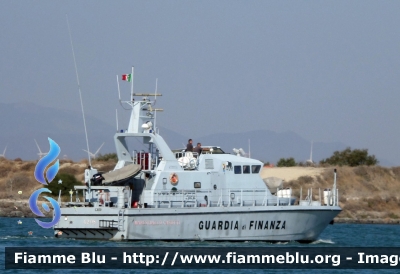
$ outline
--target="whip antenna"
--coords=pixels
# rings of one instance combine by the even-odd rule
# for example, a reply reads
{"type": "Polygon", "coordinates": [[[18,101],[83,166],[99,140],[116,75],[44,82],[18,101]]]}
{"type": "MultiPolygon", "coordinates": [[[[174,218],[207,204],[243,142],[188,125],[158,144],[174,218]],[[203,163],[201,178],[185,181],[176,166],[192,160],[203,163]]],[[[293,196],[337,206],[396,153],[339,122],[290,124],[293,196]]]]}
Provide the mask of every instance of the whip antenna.
{"type": "Polygon", "coordinates": [[[116,108],[116,119],[117,133],[119,129],[118,126],[118,113],[116,108]]]}
{"type": "Polygon", "coordinates": [[[159,78],[156,78],[155,94],[154,97],[154,104],[153,105],[157,104],[156,103],[157,95],[158,79],[159,78]]]}
{"type": "Polygon", "coordinates": [[[119,101],[121,101],[120,88],[119,83],[119,79],[117,74],[116,78],[117,76],[117,83],[118,89],[119,101]]]}
{"type": "Polygon", "coordinates": [[[87,133],[85,117],[84,112],[82,97],[80,83],[78,73],[77,65],[75,56],[74,49],[73,45],[71,32],[69,24],[68,16],[66,14],[66,17],[68,28],[70,39],[73,56],[76,74],[77,81],[80,98],[81,107],[82,111],[83,121],[84,125],[85,133],[87,148],[89,164],[90,167],[91,165],[91,160],[89,152],[88,134],[87,133]]]}
{"type": "MultiPolygon", "coordinates": [[[[156,78],[155,94],[154,95],[154,104],[153,104],[155,107],[157,95],[157,88],[158,78],[156,78]]],[[[157,110],[155,110],[154,113],[154,129],[155,133],[157,132],[156,123],[156,116],[157,110]]]]}

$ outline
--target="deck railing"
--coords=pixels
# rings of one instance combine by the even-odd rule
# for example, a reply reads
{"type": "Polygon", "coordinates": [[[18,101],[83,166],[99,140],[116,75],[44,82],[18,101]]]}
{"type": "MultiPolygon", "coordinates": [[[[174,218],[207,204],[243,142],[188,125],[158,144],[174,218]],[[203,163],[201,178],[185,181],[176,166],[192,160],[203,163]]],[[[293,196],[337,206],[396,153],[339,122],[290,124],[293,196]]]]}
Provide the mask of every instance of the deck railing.
{"type": "MultiPolygon", "coordinates": [[[[271,194],[268,189],[244,189],[230,188],[217,190],[209,189],[171,190],[165,190],[157,189],[153,192],[147,191],[143,192],[141,201],[137,201],[138,207],[157,208],[175,208],[179,207],[183,208],[192,207],[243,207],[266,206],[293,206],[297,205],[304,206],[335,206],[339,205],[339,199],[338,190],[325,189],[312,192],[314,189],[308,189],[305,196],[302,189],[295,195],[294,191],[290,188],[278,189],[275,195],[271,194]]],[[[81,190],[87,193],[86,199],[78,204],[84,206],[88,206],[89,202],[92,206],[99,207],[117,207],[130,208],[134,207],[132,199],[132,190],[122,187],[110,186],[99,187],[101,186],[92,187],[90,192],[83,186],[76,186],[76,190],[81,190]],[[118,203],[118,199],[124,199],[124,203],[118,203]]],[[[66,206],[78,206],[77,202],[70,202],[66,206]]]]}
{"type": "MultiPolygon", "coordinates": [[[[338,205],[338,195],[333,195],[332,191],[324,191],[324,199],[322,199],[321,195],[314,197],[312,193],[312,189],[308,190],[308,194],[305,200],[292,196],[292,188],[287,188],[278,190],[276,195],[272,195],[267,189],[221,189],[217,191],[211,189],[207,190],[178,190],[174,191],[160,190],[156,190],[153,194],[153,205],[147,206],[156,208],[165,207],[169,208],[174,207],[232,207],[255,206],[292,206],[296,205],[309,206],[330,205],[328,206],[338,205]]],[[[318,193],[322,193],[320,189],[318,193]]]]}

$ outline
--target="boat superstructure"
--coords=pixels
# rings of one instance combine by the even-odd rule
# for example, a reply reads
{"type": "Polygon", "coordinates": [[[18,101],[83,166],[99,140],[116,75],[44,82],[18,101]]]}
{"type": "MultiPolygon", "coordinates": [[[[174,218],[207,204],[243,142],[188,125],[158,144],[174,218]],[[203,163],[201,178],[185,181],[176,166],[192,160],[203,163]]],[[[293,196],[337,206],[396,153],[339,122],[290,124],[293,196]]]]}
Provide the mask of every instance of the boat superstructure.
{"type": "Polygon", "coordinates": [[[119,131],[114,137],[118,161],[113,171],[102,174],[92,167],[85,170],[85,185],[75,187],[77,197],[61,207],[61,219],[54,229],[57,237],[92,239],[127,240],[207,240],[240,241],[256,240],[261,241],[314,241],[341,210],[338,204],[338,192],[336,186],[336,177],[332,188],[319,193],[319,200],[313,200],[313,194],[309,191],[295,198],[291,189],[278,189],[272,193],[260,176],[263,163],[257,160],[225,153],[218,147],[206,147],[201,154],[182,151],[172,151],[154,125],[156,114],[161,109],[155,109],[152,99],[162,94],[132,94],[131,100],[126,102],[131,108],[131,115],[128,129],[119,131]]]}

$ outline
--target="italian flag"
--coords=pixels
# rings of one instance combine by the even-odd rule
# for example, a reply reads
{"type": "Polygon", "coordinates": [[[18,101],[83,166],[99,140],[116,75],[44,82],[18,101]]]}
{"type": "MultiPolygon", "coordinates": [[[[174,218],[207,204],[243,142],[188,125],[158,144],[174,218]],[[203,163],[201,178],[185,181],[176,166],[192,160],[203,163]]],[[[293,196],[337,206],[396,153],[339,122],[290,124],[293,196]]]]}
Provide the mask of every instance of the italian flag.
{"type": "Polygon", "coordinates": [[[130,82],[132,81],[132,74],[123,74],[122,76],[122,80],[130,82]]]}

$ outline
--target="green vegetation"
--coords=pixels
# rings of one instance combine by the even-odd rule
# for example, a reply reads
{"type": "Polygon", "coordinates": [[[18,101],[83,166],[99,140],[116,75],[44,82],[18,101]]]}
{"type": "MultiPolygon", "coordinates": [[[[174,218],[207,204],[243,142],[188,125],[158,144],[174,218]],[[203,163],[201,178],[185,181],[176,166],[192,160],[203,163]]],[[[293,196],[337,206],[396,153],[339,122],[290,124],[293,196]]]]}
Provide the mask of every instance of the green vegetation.
{"type": "Polygon", "coordinates": [[[335,151],[331,157],[320,161],[320,164],[325,164],[343,166],[349,166],[353,167],[363,165],[369,166],[378,164],[378,161],[374,155],[368,155],[368,149],[355,149],[353,150],[349,147],[342,151],[335,151]]]}
{"type": "Polygon", "coordinates": [[[82,183],[77,180],[74,175],[63,173],[58,173],[51,183],[44,187],[46,187],[53,192],[50,194],[53,196],[58,196],[59,194],[60,189],[61,191],[61,195],[64,196],[70,196],[69,191],[72,190],[74,191],[74,185],[82,185],[82,183]],[[63,181],[61,182],[63,183],[59,184],[59,180],[63,181]]]}
{"type": "Polygon", "coordinates": [[[278,167],[289,167],[296,166],[296,163],[293,157],[289,157],[291,158],[282,158],[278,161],[277,166],[278,167]]]}
{"type": "Polygon", "coordinates": [[[107,153],[109,154],[106,154],[102,155],[100,153],[98,157],[96,157],[97,162],[98,161],[113,161],[117,162],[118,161],[117,154],[115,153],[107,153]]]}

